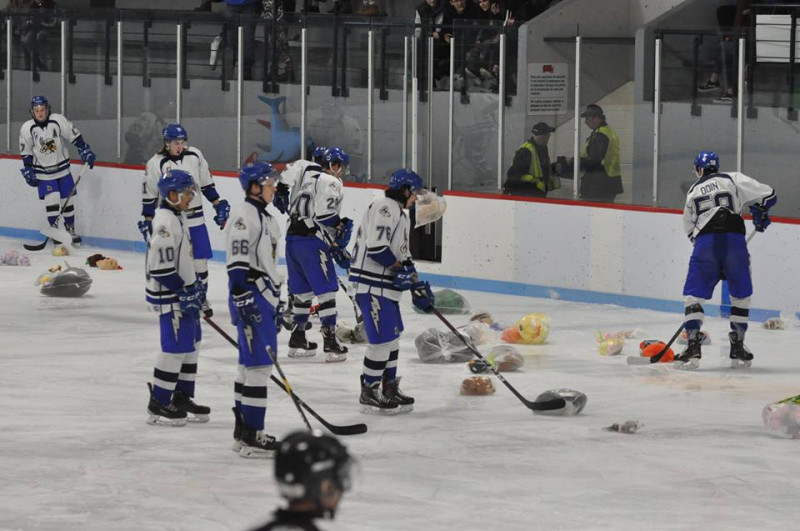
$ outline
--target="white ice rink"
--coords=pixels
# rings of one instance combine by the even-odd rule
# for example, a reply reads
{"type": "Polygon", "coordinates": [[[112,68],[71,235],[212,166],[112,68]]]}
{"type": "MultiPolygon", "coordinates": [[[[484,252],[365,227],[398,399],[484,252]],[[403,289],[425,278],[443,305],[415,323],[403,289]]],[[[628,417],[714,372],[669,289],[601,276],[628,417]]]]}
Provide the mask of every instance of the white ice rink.
{"type": "MultiPolygon", "coordinates": [[[[521,347],[526,363],[521,372],[508,374],[509,381],[530,400],[549,388],[570,387],[588,394],[588,407],[577,417],[536,417],[499,383],[492,397],[460,397],[459,383],[470,374],[463,364],[429,365],[419,362],[412,340],[427,327],[443,327],[434,316],[414,314],[408,299],[402,302],[406,324],[399,361],[404,389],[418,400],[414,413],[390,418],[361,415],[357,407],[363,346],[354,346],[346,363],[327,364],[320,358],[298,361],[281,356],[285,372],[299,396],[331,423],[367,422],[369,433],[342,439],[361,464],[353,490],[346,495],[335,521],[320,524],[327,530],[453,530],[796,529],[799,521],[800,441],[778,438],[762,428],[761,411],[766,403],[800,393],[800,330],[768,331],[754,323],[746,341],[756,355],[752,370],[735,372],[727,366],[727,322],[713,317],[706,322],[713,339],[697,372],[680,372],[666,366],[630,367],[624,357],[636,353],[641,338],[669,339],[683,317],[676,314],[463,291],[474,309],[488,310],[498,321],[511,322],[531,311],[548,313],[553,325],[547,345],[521,347]],[[638,329],[636,339],[628,340],[622,356],[606,358],[597,353],[596,332],[638,329]],[[645,426],[634,435],[605,432],[601,428],[626,420],[640,420],[645,426]]],[[[230,451],[236,351],[205,325],[197,385],[197,401],[212,407],[211,423],[174,428],[146,426],[147,388],[159,344],[156,315],[145,310],[142,254],[98,250],[118,258],[124,271],[100,271],[83,266],[89,247],[66,260],[88,269],[95,283],[83,299],[45,298],[32,283],[39,274],[64,259],[52,257],[48,250],[30,254],[32,267],[0,267],[0,529],[49,530],[244,530],[265,521],[281,502],[272,479],[272,461],[246,460],[230,451]]],[[[277,437],[304,426],[290,399],[271,384],[266,429],[277,437]]],[[[226,274],[222,263],[211,263],[210,297],[218,323],[233,331],[225,317],[226,274]]],[[[352,305],[339,293],[340,320],[353,324],[352,305]]],[[[0,239],[0,252],[22,248],[22,240],[0,239]]],[[[457,327],[469,316],[451,316],[457,327]]],[[[309,337],[320,342],[317,326],[309,337]]],[[[288,333],[278,336],[284,350],[288,333]]]]}

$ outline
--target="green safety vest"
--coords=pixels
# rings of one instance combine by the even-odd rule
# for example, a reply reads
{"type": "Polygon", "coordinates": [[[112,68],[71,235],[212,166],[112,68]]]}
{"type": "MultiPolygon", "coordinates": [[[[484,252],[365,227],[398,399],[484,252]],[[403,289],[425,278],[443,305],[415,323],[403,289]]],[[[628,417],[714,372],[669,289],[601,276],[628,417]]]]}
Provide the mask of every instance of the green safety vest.
{"type": "MultiPolygon", "coordinates": [[[[619,140],[617,136],[606,124],[596,129],[595,134],[603,134],[608,138],[609,142],[607,150],[604,158],[602,164],[607,175],[611,177],[616,177],[621,176],[620,163],[620,157],[619,140]]],[[[588,137],[581,152],[581,157],[587,157],[587,152],[589,141],[588,137]]]]}
{"type": "Polygon", "coordinates": [[[543,177],[543,173],[537,151],[534,145],[529,140],[522,145],[520,149],[526,149],[530,151],[531,155],[531,162],[528,174],[523,175],[520,180],[532,183],[542,192],[559,189],[561,186],[560,178],[551,174],[549,178],[546,187],[543,177]]]}

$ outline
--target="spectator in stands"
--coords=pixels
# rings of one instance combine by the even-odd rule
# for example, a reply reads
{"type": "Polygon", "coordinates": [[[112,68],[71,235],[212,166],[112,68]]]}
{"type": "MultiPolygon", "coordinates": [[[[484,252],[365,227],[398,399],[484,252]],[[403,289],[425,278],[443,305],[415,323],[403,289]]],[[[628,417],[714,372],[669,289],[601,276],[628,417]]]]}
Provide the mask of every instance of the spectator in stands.
{"type": "Polygon", "coordinates": [[[554,173],[555,165],[551,164],[547,144],[551,133],[556,130],[544,122],[540,122],[533,126],[531,138],[522,145],[516,152],[511,166],[507,172],[507,179],[504,185],[503,193],[533,197],[546,197],[548,192],[561,187],[560,178],[554,173]]]}
{"type": "Polygon", "coordinates": [[[11,3],[12,7],[34,10],[45,10],[36,17],[29,17],[22,23],[19,29],[19,34],[23,52],[25,70],[30,70],[35,59],[37,63],[37,68],[41,70],[47,70],[42,54],[43,46],[48,38],[55,37],[57,21],[51,12],[57,8],[55,0],[24,0],[11,3]]]}
{"type": "Polygon", "coordinates": [[[241,23],[243,28],[243,53],[244,65],[240,65],[244,80],[252,80],[252,66],[254,61],[256,41],[255,36],[255,24],[256,16],[261,12],[262,0],[225,0],[225,15],[228,20],[227,25],[227,47],[235,53],[238,41],[237,31],[240,21],[239,17],[242,17],[241,23]]]}
{"type": "Polygon", "coordinates": [[[466,59],[466,73],[475,78],[479,78],[494,85],[497,80],[499,49],[500,34],[497,28],[503,25],[506,11],[500,7],[499,2],[491,0],[478,0],[479,13],[482,26],[476,36],[475,45],[468,51],[466,59]]]}
{"type": "Polygon", "coordinates": [[[712,92],[721,91],[720,101],[727,102],[732,101],[735,91],[736,58],[738,51],[738,36],[744,28],[749,26],[749,16],[752,0],[740,0],[734,4],[717,7],[717,13],[718,28],[720,32],[720,43],[719,70],[710,74],[707,80],[697,88],[699,92],[712,92]],[[723,72],[722,78],[724,85],[720,87],[720,77],[719,72],[723,72]]]}
{"type": "MultiPolygon", "coordinates": [[[[481,16],[479,9],[471,0],[449,0],[450,6],[445,9],[442,26],[444,31],[443,40],[449,47],[451,38],[456,37],[457,47],[455,56],[457,76],[462,77],[465,60],[465,45],[474,43],[476,32],[470,28],[470,21],[479,20],[481,16]]],[[[448,75],[450,70],[449,59],[450,50],[446,49],[447,59],[438,63],[436,68],[440,76],[448,75]]]]}
{"type": "Polygon", "coordinates": [[[447,0],[423,0],[415,8],[415,22],[417,26],[415,34],[419,40],[418,46],[418,69],[420,81],[424,88],[427,78],[427,37],[433,37],[434,73],[434,80],[437,81],[442,75],[436,67],[440,63],[448,60],[448,45],[444,41],[442,27],[447,0]],[[425,34],[423,39],[423,30],[425,34]]]}
{"type": "Polygon", "coordinates": [[[499,0],[502,7],[509,11],[509,25],[521,25],[538,15],[547,9],[549,5],[555,3],[554,0],[499,0]]]}
{"type": "MultiPolygon", "coordinates": [[[[580,116],[585,119],[585,123],[592,131],[585,142],[581,153],[580,164],[580,169],[584,171],[580,181],[580,197],[585,200],[603,202],[614,202],[615,196],[623,192],[620,165],[620,149],[618,137],[608,125],[602,108],[594,103],[588,106],[580,116]]],[[[568,165],[574,167],[573,162],[568,165]]],[[[568,167],[564,170],[569,172],[568,167]]]]}

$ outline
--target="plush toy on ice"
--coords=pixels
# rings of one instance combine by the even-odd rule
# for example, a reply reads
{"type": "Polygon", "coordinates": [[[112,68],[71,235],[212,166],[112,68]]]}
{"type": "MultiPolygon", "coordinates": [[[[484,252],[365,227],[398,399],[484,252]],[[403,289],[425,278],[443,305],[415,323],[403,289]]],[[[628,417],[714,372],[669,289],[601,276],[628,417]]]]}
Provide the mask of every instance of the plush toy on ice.
{"type": "Polygon", "coordinates": [[[521,344],[536,345],[544,343],[548,337],[550,325],[549,317],[545,314],[541,313],[527,314],[519,320],[516,324],[503,330],[501,338],[504,342],[515,344],[521,344]]]}

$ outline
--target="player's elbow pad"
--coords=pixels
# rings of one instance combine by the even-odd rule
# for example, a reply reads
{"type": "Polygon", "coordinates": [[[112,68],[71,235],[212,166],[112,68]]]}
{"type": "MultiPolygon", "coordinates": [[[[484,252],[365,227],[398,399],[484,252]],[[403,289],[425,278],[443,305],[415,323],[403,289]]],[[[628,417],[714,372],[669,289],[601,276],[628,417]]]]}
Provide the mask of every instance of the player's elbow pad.
{"type": "Polygon", "coordinates": [[[152,218],[155,216],[156,206],[156,199],[151,201],[142,203],[142,216],[148,218],[152,218]]]}
{"type": "Polygon", "coordinates": [[[76,138],[73,142],[74,145],[79,149],[83,149],[88,147],[88,146],[85,141],[82,137],[82,135],[76,138]]]}
{"type": "Polygon", "coordinates": [[[326,218],[317,218],[317,221],[322,224],[329,227],[335,227],[339,225],[341,221],[339,216],[334,214],[330,217],[326,218]]]}
{"type": "Polygon", "coordinates": [[[27,156],[23,156],[22,160],[24,166],[32,166],[33,164],[33,160],[34,160],[32,155],[25,155],[27,156]]]}
{"type": "Polygon", "coordinates": [[[368,256],[372,259],[377,262],[384,267],[388,268],[393,266],[398,260],[389,248],[390,247],[384,247],[383,249],[377,252],[372,252],[368,251],[368,256]]]}
{"type": "Polygon", "coordinates": [[[203,194],[208,201],[214,203],[212,202],[218,201],[220,197],[218,193],[214,184],[211,184],[201,188],[203,194]]]}

